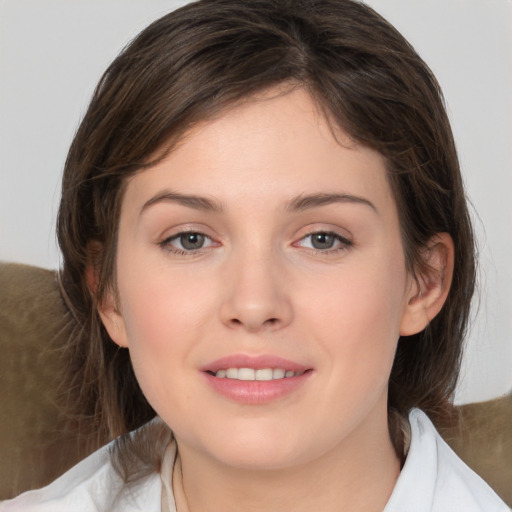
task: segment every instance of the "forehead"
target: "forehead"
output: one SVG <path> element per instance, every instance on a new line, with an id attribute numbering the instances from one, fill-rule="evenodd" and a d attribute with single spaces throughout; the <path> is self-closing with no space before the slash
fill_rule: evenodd
<path id="1" fill-rule="evenodd" d="M 317 192 L 335 192 L 368 195 L 382 203 L 389 199 L 390 191 L 387 180 L 385 160 L 378 152 L 355 143 L 348 135 L 330 121 L 309 94 L 301 88 L 286 91 L 281 88 L 274 88 L 230 107 L 214 119 L 200 122 L 193 126 L 167 156 L 151 169 L 142 171 L 129 180 L 125 198 L 140 204 L 148 196 L 168 187 L 185 193 L 217 196 L 226 201 L 242 197 L 258 199 L 262 208 L 270 198 L 278 195 L 284 200 L 288 197 Z"/>

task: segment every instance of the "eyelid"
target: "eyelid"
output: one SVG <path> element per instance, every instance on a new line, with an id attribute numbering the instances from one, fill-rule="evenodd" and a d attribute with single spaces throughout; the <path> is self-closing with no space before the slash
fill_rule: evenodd
<path id="1" fill-rule="evenodd" d="M 209 235 L 203 230 L 192 227 L 184 227 L 167 236 L 163 236 L 157 245 L 168 252 L 180 255 L 193 256 L 208 250 L 213 247 L 221 245 L 219 242 L 215 241 L 213 237 Z M 209 241 L 207 246 L 196 249 L 181 249 L 172 245 L 172 242 L 178 239 L 182 236 L 188 234 L 195 234 L 200 235 Z"/>
<path id="2" fill-rule="evenodd" d="M 299 238 L 292 245 L 298 247 L 320 254 L 328 254 L 334 252 L 338 252 L 346 250 L 354 246 L 354 242 L 349 238 L 341 234 L 335 230 L 327 228 L 318 228 L 313 228 L 307 232 Z M 306 239 L 317 234 L 321 234 L 332 235 L 339 243 L 335 247 L 324 249 L 319 249 L 312 247 L 305 247 L 299 244 Z"/>
<path id="3" fill-rule="evenodd" d="M 171 226 L 167 226 L 165 230 L 161 230 L 160 233 L 156 237 L 158 243 L 178 237 L 183 234 L 192 233 L 196 233 L 204 236 L 213 240 L 215 237 L 211 233 L 211 229 L 203 224 L 199 223 L 189 222 L 191 223 L 182 223 Z"/>

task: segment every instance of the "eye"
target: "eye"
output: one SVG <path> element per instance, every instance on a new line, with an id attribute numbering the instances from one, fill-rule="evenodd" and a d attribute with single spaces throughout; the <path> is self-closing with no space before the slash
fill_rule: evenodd
<path id="1" fill-rule="evenodd" d="M 190 253 L 212 246 L 214 243 L 211 238 L 204 234 L 199 232 L 189 231 L 178 233 L 162 241 L 159 245 L 169 250 L 170 252 L 174 252 L 179 254 Z"/>
<path id="2" fill-rule="evenodd" d="M 173 239 L 174 242 L 178 242 L 181 246 L 180 248 L 187 250 L 196 250 L 201 249 L 204 245 L 206 240 L 206 236 L 200 233 L 183 233 Z"/>
<path id="3" fill-rule="evenodd" d="M 318 232 L 310 233 L 297 242 L 298 246 L 323 252 L 327 252 L 341 250 L 345 249 L 351 246 L 353 243 L 336 233 L 330 232 L 320 231 Z"/>
<path id="4" fill-rule="evenodd" d="M 331 233 L 316 233 L 309 235 L 311 246 L 316 249 L 320 250 L 331 249 L 334 245 L 337 240 L 335 236 Z"/>

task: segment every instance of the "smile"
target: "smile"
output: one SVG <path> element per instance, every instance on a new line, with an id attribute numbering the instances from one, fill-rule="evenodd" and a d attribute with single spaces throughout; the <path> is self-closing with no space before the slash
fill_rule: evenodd
<path id="1" fill-rule="evenodd" d="M 236 403 L 247 405 L 261 405 L 284 399 L 293 395 L 309 382 L 314 372 L 313 368 L 300 363 L 272 355 L 263 355 L 255 356 L 244 354 L 233 354 L 207 364 L 200 369 L 210 389 L 217 395 Z"/>
<path id="2" fill-rule="evenodd" d="M 217 371 L 212 373 L 215 377 L 245 381 L 269 381 L 295 377 L 301 375 L 304 371 L 298 371 L 286 370 L 282 368 L 268 368 L 258 369 L 242 367 L 243 368 L 234 368 L 220 369 Z"/>

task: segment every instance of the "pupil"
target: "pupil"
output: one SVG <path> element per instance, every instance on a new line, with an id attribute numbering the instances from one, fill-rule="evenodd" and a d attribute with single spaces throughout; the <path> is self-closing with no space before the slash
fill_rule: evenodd
<path id="1" fill-rule="evenodd" d="M 333 247 L 334 241 L 334 237 L 332 234 L 324 233 L 318 233 L 313 235 L 312 240 L 312 244 L 314 248 L 319 249 L 328 249 Z"/>
<path id="2" fill-rule="evenodd" d="M 204 235 L 197 233 L 188 233 L 180 236 L 180 241 L 183 247 L 188 250 L 194 250 L 199 249 L 203 246 L 204 242 Z"/>

